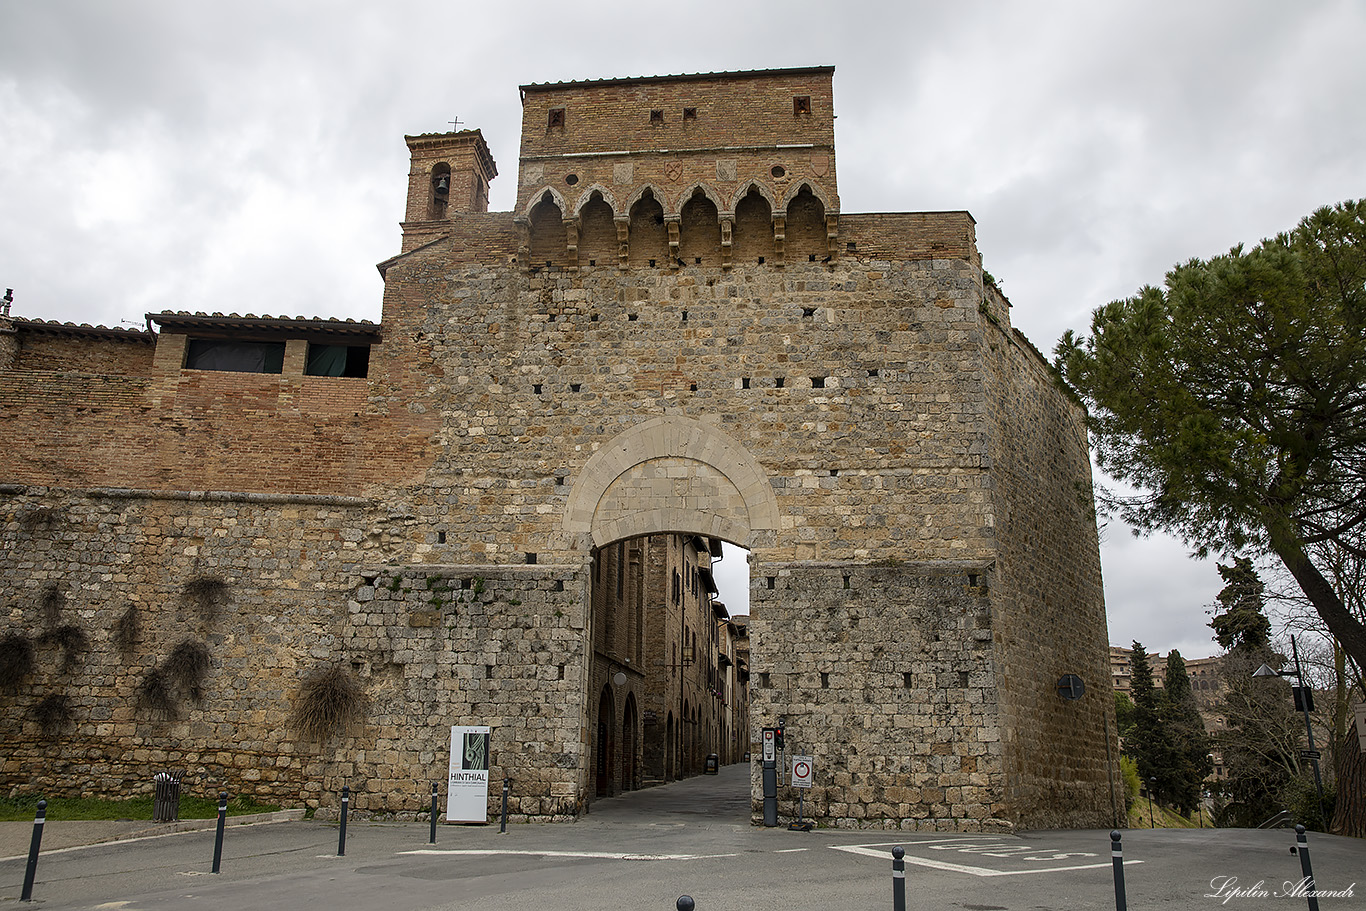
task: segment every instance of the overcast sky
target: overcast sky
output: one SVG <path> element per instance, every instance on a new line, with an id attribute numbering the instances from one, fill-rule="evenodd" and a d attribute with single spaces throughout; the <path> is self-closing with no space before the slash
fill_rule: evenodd
<path id="1" fill-rule="evenodd" d="M 0 286 L 14 288 L 16 316 L 141 327 L 146 312 L 169 310 L 379 319 L 382 285 L 374 264 L 398 252 L 409 164 L 403 135 L 480 127 L 503 174 L 491 187 L 491 209 L 512 208 L 523 82 L 834 64 L 840 206 L 846 212 L 966 209 L 976 218 L 982 258 L 1013 303 L 1012 320 L 1047 355 L 1065 329 L 1085 330 L 1093 308 L 1160 280 L 1173 264 L 1286 230 L 1317 206 L 1366 195 L 1366 4 L 1359 2 L 955 2 L 694 2 L 671 5 L 572 3 L 246 2 L 7 0 L 0 2 Z M 1212 562 L 1189 561 L 1184 545 L 1168 539 L 1135 540 L 1114 524 L 1104 532 L 1103 556 L 1111 641 L 1199 657 L 1214 652 L 1204 614 L 1221 584 Z M 727 591 L 726 601 L 742 610 L 743 594 Z"/>

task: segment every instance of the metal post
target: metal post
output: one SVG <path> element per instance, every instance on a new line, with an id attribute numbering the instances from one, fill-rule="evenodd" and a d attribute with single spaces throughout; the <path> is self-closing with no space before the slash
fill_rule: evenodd
<path id="1" fill-rule="evenodd" d="M 46 800 L 40 800 L 37 805 L 37 809 L 22 889 L 21 900 L 26 902 L 31 901 L 41 841 L 45 820 L 47 804 Z"/>
<path id="2" fill-rule="evenodd" d="M 897 845 L 892 850 L 893 861 L 892 865 L 893 873 L 893 911 L 906 911 L 904 847 Z"/>
<path id="3" fill-rule="evenodd" d="M 778 825 L 777 800 L 777 782 L 775 736 L 775 728 L 763 728 L 762 733 L 762 745 L 763 749 L 762 770 L 763 823 L 767 828 Z"/>
<path id="4" fill-rule="evenodd" d="M 1297 839 L 1297 852 L 1300 858 L 1306 897 L 1307 897 L 1309 911 L 1318 911 L 1316 888 L 1310 859 L 1305 827 L 1297 824 L 1295 828 Z"/>
<path id="5" fill-rule="evenodd" d="M 436 844 L 438 803 L 438 784 L 433 781 L 431 789 L 430 814 L 430 829 L 429 844 Z"/>
<path id="6" fill-rule="evenodd" d="M 225 828 L 225 823 L 227 808 L 227 792 L 220 792 L 217 822 L 217 827 L 213 860 L 211 873 L 218 874 L 220 870 Z"/>
<path id="7" fill-rule="evenodd" d="M 502 795 L 502 801 L 500 827 L 500 834 L 506 834 L 508 807 L 508 799 L 510 788 L 510 777 L 505 777 L 503 782 Z"/>
<path id="8" fill-rule="evenodd" d="M 1149 781 L 1149 789 L 1150 817 L 1150 828 L 1155 829 L 1154 813 L 1154 809 L 1156 789 L 1156 777 L 1151 777 Z"/>
<path id="9" fill-rule="evenodd" d="M 345 856 L 345 846 L 348 810 L 349 806 L 349 786 L 344 786 L 342 790 L 340 817 L 339 843 L 338 847 L 337 856 Z"/>
<path id="10" fill-rule="evenodd" d="M 1116 911 L 1127 911 L 1127 899 L 1124 879 L 1123 858 L 1121 839 L 1121 833 L 1117 830 L 1112 830 L 1110 834 Z"/>
<path id="11" fill-rule="evenodd" d="M 1306 727 L 1308 749 L 1310 754 L 1310 760 L 1314 773 L 1320 812 L 1320 825 L 1327 829 L 1330 821 L 1326 818 L 1321 775 L 1319 761 L 1317 757 L 1309 711 L 1309 693 L 1301 669 L 1295 637 L 1291 635 L 1292 651 L 1295 667 L 1295 672 L 1300 691 L 1300 701 Z"/>

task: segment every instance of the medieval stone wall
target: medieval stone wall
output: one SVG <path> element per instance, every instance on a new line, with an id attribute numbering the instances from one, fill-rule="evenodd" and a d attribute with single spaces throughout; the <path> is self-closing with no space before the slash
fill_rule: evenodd
<path id="1" fill-rule="evenodd" d="M 945 558 L 990 548 L 990 509 L 980 457 L 984 445 L 982 376 L 972 366 L 981 338 L 980 287 L 970 266 L 952 261 L 818 265 L 624 273 L 608 267 L 572 275 L 452 266 L 437 245 L 389 268 L 385 355 L 402 359 L 419 344 L 433 363 L 431 398 L 444 402 L 438 444 L 443 451 L 425 480 L 432 505 L 428 528 L 449 530 L 445 545 L 422 553 L 437 562 L 500 561 L 552 548 L 552 560 L 566 560 L 578 545 L 557 534 L 575 476 L 599 446 L 649 417 L 675 415 L 713 425 L 761 461 L 784 517 L 784 534 L 773 559 Z M 485 516 L 504 517 L 492 534 Z"/>
<path id="2" fill-rule="evenodd" d="M 625 668 L 633 621 L 593 610 L 593 553 L 616 552 L 630 581 L 630 537 L 676 532 L 724 539 L 751 549 L 751 734 L 785 716 L 792 747 L 817 756 L 816 815 L 834 825 L 929 829 L 1108 824 L 1110 747 L 1103 604 L 1082 416 L 1056 387 L 1042 358 L 1009 327 L 1008 303 L 984 281 L 967 212 L 841 215 L 835 190 L 829 68 L 808 70 L 526 87 L 517 211 L 481 214 L 472 174 L 495 173 L 480 136 L 416 140 L 402 254 L 385 262 L 384 324 L 365 379 L 304 377 L 305 339 L 289 339 L 280 376 L 184 370 L 187 336 L 164 332 L 143 375 L 24 369 L 0 370 L 0 435 L 8 442 L 0 527 L 7 548 L 0 591 L 10 630 L 33 637 L 44 663 L 5 694 L 3 784 L 110 793 L 136 786 L 151 764 L 184 765 L 214 787 L 318 804 L 351 782 L 358 810 L 415 811 L 443 763 L 451 723 L 493 726 L 493 779 L 508 775 L 518 818 L 560 818 L 582 812 L 598 791 L 591 724 L 604 706 L 625 724 L 612 756 L 650 750 L 641 677 Z M 329 668 L 361 684 L 368 703 L 355 726 L 318 740 L 282 724 L 310 675 Z M 135 698 L 187 637 L 208 651 L 207 676 L 166 704 Z M 444 213 L 430 203 L 434 173 L 463 168 Z M 1097 683 L 1085 699 L 1065 703 L 1055 689 L 1063 672 Z M 146 631 L 131 647 L 113 629 L 132 604 Z M 672 747 L 696 764 L 699 740 L 680 719 Z M 685 705 L 698 724 L 717 725 L 708 703 Z M 697 627 L 698 650 L 714 651 L 714 627 Z M 205 579 L 223 601 L 203 611 Z M 641 770 L 618 761 L 621 786 Z"/>
<path id="3" fill-rule="evenodd" d="M 0 697 L 0 772 L 6 787 L 51 794 L 114 795 L 151 788 L 150 773 L 168 767 L 188 768 L 194 794 L 211 794 L 221 789 L 294 803 L 317 799 L 329 769 L 322 752 L 300 741 L 283 723 L 301 675 L 338 656 L 347 621 L 346 593 L 355 574 L 360 502 L 343 498 L 148 495 L 144 492 L 77 490 L 6 485 L 0 492 L 0 531 L 5 551 L 4 632 L 27 638 L 34 653 L 33 671 Z M 180 676 L 170 657 L 184 643 L 201 646 L 209 659 L 202 679 Z M 147 681 L 159 673 L 163 687 Z"/>
<path id="4" fill-rule="evenodd" d="M 751 691 L 755 729 L 785 718 L 786 754 L 814 756 L 817 782 L 806 797 L 809 816 L 838 827 L 883 827 L 917 831 L 989 831 L 1009 828 L 1013 821 L 1007 791 L 991 627 L 990 572 L 982 563 L 900 563 L 890 559 L 882 565 L 797 563 L 768 565 L 751 586 L 751 629 L 755 650 Z M 781 788 L 780 813 L 796 816 L 796 794 Z M 760 794 L 760 765 L 754 764 L 755 795 Z M 755 821 L 762 818 L 762 802 L 755 797 Z"/>
<path id="5" fill-rule="evenodd" d="M 992 598 L 1006 755 L 1009 807 L 1018 821 L 1031 827 L 1104 827 L 1122 823 L 1123 799 L 1115 774 L 1118 750 L 1110 689 L 1103 593 L 1086 433 L 1080 410 L 1062 393 L 1053 372 L 1032 345 L 997 318 L 987 331 L 990 420 L 994 427 L 990 454 L 997 504 L 997 563 Z M 1063 699 L 1056 685 L 1065 674 L 1079 675 L 1087 689 L 1079 700 Z M 1003 312 L 1003 300 L 988 288 L 988 302 L 994 312 Z"/>

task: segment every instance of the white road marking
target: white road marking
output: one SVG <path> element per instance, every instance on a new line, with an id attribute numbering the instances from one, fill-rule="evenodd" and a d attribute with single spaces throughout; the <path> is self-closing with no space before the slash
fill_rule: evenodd
<path id="1" fill-rule="evenodd" d="M 497 855 L 622 860 L 637 861 L 692 860 L 739 856 L 734 853 L 699 855 L 691 854 L 651 854 L 619 852 L 563 851 L 537 850 L 533 849 L 520 850 L 502 849 L 418 849 L 398 853 L 402 855 L 442 855 L 493 856 Z"/>
<path id="2" fill-rule="evenodd" d="M 808 848 L 796 848 L 792 849 L 783 849 L 775 851 L 775 853 L 797 853 L 806 851 L 811 850 Z"/>
<path id="3" fill-rule="evenodd" d="M 965 873 L 981 877 L 1007 876 L 1070 871 L 1077 870 L 1107 868 L 1112 866 L 1112 862 L 1014 870 L 998 870 L 915 857 L 908 853 L 904 859 L 905 863 L 944 871 Z M 874 858 L 885 861 L 890 859 L 890 847 L 897 843 L 865 845 L 831 846 L 836 850 Z M 931 842 L 908 842 L 912 847 L 929 846 Z M 1124 865 L 1140 864 L 1141 860 L 1127 860 Z M 1034 858 L 1041 860 L 1055 859 L 1051 856 Z M 1035 849 L 1041 854 L 1049 849 Z"/>

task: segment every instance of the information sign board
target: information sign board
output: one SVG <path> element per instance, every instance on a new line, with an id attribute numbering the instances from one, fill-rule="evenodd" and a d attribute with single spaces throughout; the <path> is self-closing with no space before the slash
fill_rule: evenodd
<path id="1" fill-rule="evenodd" d="M 452 726 L 446 817 L 447 822 L 487 822 L 487 805 L 488 795 L 490 726 Z"/>

